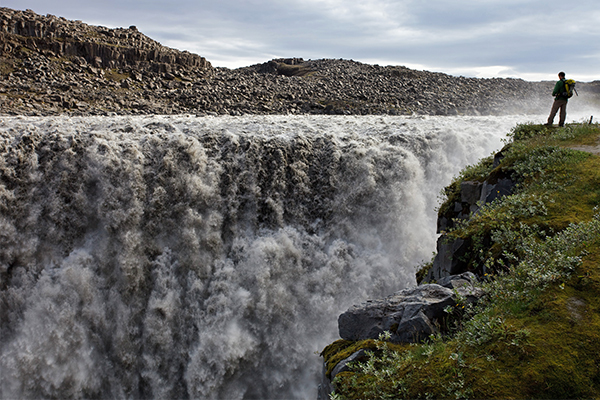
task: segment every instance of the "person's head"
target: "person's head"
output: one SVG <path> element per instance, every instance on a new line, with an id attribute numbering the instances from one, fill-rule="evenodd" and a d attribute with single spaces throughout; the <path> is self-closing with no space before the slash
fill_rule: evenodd
<path id="1" fill-rule="evenodd" d="M 558 76 L 560 79 L 564 79 L 565 77 L 565 72 L 560 72 L 559 71 Z"/>

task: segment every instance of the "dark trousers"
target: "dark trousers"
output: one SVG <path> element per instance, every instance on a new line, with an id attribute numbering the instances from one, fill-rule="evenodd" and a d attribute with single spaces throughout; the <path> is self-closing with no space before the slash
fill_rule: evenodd
<path id="1" fill-rule="evenodd" d="M 565 99 L 556 99 L 553 104 L 547 123 L 550 126 L 553 122 L 554 118 L 560 108 L 559 126 L 564 126 L 566 118 L 566 110 L 568 101 Z"/>

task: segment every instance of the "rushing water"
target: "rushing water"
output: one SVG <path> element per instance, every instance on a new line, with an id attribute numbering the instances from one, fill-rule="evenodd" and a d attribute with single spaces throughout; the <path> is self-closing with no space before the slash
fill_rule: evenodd
<path id="1" fill-rule="evenodd" d="M 440 191 L 462 167 L 500 148 L 511 127 L 529 117 L 156 117 L 0 118 L 0 398 L 198 398 L 243 399 L 315 398 L 320 365 L 319 351 L 337 337 L 337 316 L 351 305 L 415 284 L 415 267 L 435 251 L 435 211 Z"/>

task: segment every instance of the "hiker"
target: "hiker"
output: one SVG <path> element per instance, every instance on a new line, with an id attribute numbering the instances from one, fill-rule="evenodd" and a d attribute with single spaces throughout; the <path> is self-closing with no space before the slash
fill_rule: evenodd
<path id="1" fill-rule="evenodd" d="M 567 90 L 565 86 L 565 72 L 559 72 L 558 75 L 559 79 L 556 83 L 552 94 L 555 98 L 552 107 L 546 126 L 552 126 L 554 118 L 560 108 L 559 127 L 563 127 L 565 122 L 566 116 L 566 110 L 569 96 L 568 98 Z"/>

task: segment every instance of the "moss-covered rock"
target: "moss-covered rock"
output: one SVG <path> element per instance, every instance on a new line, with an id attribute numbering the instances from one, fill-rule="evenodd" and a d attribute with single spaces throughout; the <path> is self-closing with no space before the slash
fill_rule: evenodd
<path id="1" fill-rule="evenodd" d="M 456 319 L 452 333 L 444 336 L 433 336 L 426 342 L 399 348 L 390 348 L 385 341 L 374 340 L 378 351 L 362 363 L 335 377 L 335 398 L 557 398 L 597 398 L 600 387 L 600 156 L 571 149 L 577 146 L 597 143 L 600 137 L 599 125 L 573 124 L 559 130 L 538 125 L 524 125 L 516 127 L 499 163 L 494 166 L 488 158 L 475 166 L 467 168 L 447 189 L 448 199 L 440 208 L 440 215 L 446 214 L 459 200 L 461 182 L 493 180 L 499 176 L 508 177 L 517 184 L 512 193 L 483 205 L 467 218 L 456 220 L 446 232 L 447 238 L 469 240 L 470 244 L 461 261 L 466 269 L 477 272 L 485 281 L 486 298 L 475 307 L 465 307 L 462 318 Z M 333 346 L 326 355 L 330 366 L 340 357 Z M 344 349 L 350 349 L 353 342 L 344 342 Z"/>

